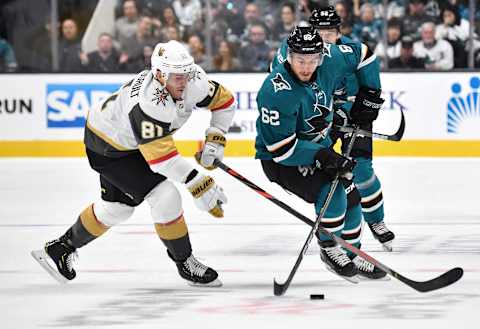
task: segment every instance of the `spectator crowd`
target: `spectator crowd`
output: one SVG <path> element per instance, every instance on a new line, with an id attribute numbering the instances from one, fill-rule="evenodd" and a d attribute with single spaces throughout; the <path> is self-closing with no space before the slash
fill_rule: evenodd
<path id="1" fill-rule="evenodd" d="M 137 72 L 148 66 L 152 50 L 156 43 L 175 39 L 185 44 L 190 50 L 196 62 L 207 71 L 244 71 L 265 72 L 281 42 L 299 21 L 308 20 L 312 10 L 318 6 L 333 5 L 342 20 L 341 33 L 353 39 L 365 43 L 380 59 L 383 66 L 393 69 L 448 70 L 455 68 L 466 68 L 468 64 L 468 53 L 471 45 L 468 41 L 470 28 L 468 0 L 390 0 L 386 9 L 383 0 L 286 0 L 211 0 L 208 7 L 205 0 L 118 0 L 115 9 L 115 21 L 111 30 L 102 32 L 98 37 L 96 50 L 87 53 L 82 50 L 81 40 L 98 1 L 92 0 L 83 1 L 65 0 L 59 10 L 60 25 L 58 29 L 60 72 Z M 7 1 L 0 9 L 0 50 L 0 72 L 48 72 L 52 70 L 50 9 L 47 0 L 35 1 L 37 8 L 32 9 L 27 0 Z M 480 67 L 480 43 L 478 36 L 480 25 L 480 9 L 477 5 L 474 30 L 475 34 L 473 43 L 475 67 Z"/>

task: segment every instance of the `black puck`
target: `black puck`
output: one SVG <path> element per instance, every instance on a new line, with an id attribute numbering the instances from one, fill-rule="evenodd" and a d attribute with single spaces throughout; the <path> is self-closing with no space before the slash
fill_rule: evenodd
<path id="1" fill-rule="evenodd" d="M 315 300 L 321 300 L 325 299 L 325 295 L 323 294 L 311 294 L 310 297 L 310 299 Z"/>

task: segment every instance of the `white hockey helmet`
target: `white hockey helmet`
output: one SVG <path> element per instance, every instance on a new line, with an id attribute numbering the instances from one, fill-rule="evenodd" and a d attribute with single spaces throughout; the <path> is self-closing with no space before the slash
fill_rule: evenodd
<path id="1" fill-rule="evenodd" d="M 154 76 L 157 74 L 157 70 L 161 71 L 162 77 L 166 81 L 170 73 L 185 74 L 191 73 L 194 69 L 194 59 L 183 45 L 177 41 L 173 40 L 166 43 L 158 43 L 154 49 L 151 58 L 151 70 Z"/>

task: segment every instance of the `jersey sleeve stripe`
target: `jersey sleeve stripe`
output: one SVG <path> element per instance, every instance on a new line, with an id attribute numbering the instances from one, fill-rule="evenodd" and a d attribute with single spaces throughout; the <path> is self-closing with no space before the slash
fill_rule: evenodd
<path id="1" fill-rule="evenodd" d="M 234 97 L 232 96 L 227 102 L 222 105 L 219 106 L 211 109 L 212 113 L 214 111 L 225 109 L 231 106 L 234 102 Z"/>
<path id="2" fill-rule="evenodd" d="M 364 61 L 368 56 L 369 55 L 371 55 L 368 50 L 369 50 L 368 46 L 366 44 L 362 43 L 361 46 L 361 58 L 360 62 Z"/>
<path id="3" fill-rule="evenodd" d="M 289 148 L 287 152 L 283 153 L 283 155 L 279 156 L 278 156 L 272 159 L 276 162 L 279 162 L 288 159 L 294 153 L 296 146 L 298 142 L 298 139 L 295 139 L 295 141 L 292 147 Z"/>
<path id="4" fill-rule="evenodd" d="M 295 138 L 296 138 L 296 133 L 295 133 L 290 136 L 276 143 L 270 145 L 266 145 L 266 147 L 269 152 L 273 152 L 277 150 L 283 146 L 289 143 Z"/>
<path id="5" fill-rule="evenodd" d="M 150 165 L 157 164 L 168 160 L 178 155 L 178 151 L 176 150 L 172 152 L 156 159 L 154 159 L 147 161 Z"/>
<path id="6" fill-rule="evenodd" d="M 216 110 L 221 109 L 227 107 L 232 104 L 228 104 L 229 102 L 233 103 L 234 98 L 231 92 L 220 84 L 217 83 L 215 92 L 210 102 L 208 103 L 207 108 L 211 110 Z"/>
<path id="7" fill-rule="evenodd" d="M 162 138 L 156 139 L 147 143 L 139 145 L 139 149 L 145 159 L 150 163 L 150 161 L 165 157 L 167 155 L 177 151 L 175 144 L 171 135 L 169 135 Z"/>
<path id="8" fill-rule="evenodd" d="M 361 61 L 357 67 L 357 70 L 361 69 L 361 68 L 366 66 L 375 61 L 377 57 L 366 45 L 362 44 L 362 54 Z"/>

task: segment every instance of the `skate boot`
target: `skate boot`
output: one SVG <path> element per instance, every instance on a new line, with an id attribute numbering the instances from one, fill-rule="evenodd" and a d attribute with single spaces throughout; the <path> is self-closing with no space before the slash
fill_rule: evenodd
<path id="1" fill-rule="evenodd" d="M 333 273 L 338 275 L 348 281 L 354 283 L 358 283 L 357 272 L 357 268 L 354 263 L 350 260 L 344 251 L 332 240 L 325 241 L 320 241 L 320 256 L 322 261 L 326 264 L 326 268 Z"/>
<path id="2" fill-rule="evenodd" d="M 383 249 L 390 252 L 393 250 L 392 245 L 393 241 L 395 237 L 394 233 L 387 228 L 384 222 L 385 221 L 381 221 L 377 223 L 368 224 L 369 227 L 375 239 L 379 241 L 382 245 Z"/>
<path id="3" fill-rule="evenodd" d="M 61 283 L 64 283 L 75 278 L 76 273 L 72 266 L 73 262 L 77 257 L 76 249 L 67 242 L 67 237 L 63 236 L 58 239 L 46 243 L 43 250 L 35 250 L 30 253 L 36 261 L 54 278 Z M 52 261 L 56 265 L 56 270 L 51 264 Z"/>
<path id="4" fill-rule="evenodd" d="M 185 279 L 190 286 L 218 287 L 222 286 L 222 282 L 218 278 L 218 273 L 213 269 L 203 264 L 196 259 L 192 254 L 186 259 L 182 261 L 178 261 L 174 260 L 169 251 L 167 251 L 170 257 L 176 264 L 178 272 L 183 279 Z"/>
<path id="5" fill-rule="evenodd" d="M 373 264 L 369 262 L 358 256 L 355 256 L 352 261 L 354 261 L 353 262 L 357 268 L 358 274 L 361 278 L 365 278 L 375 280 L 388 280 L 387 273 L 382 270 Z"/>

